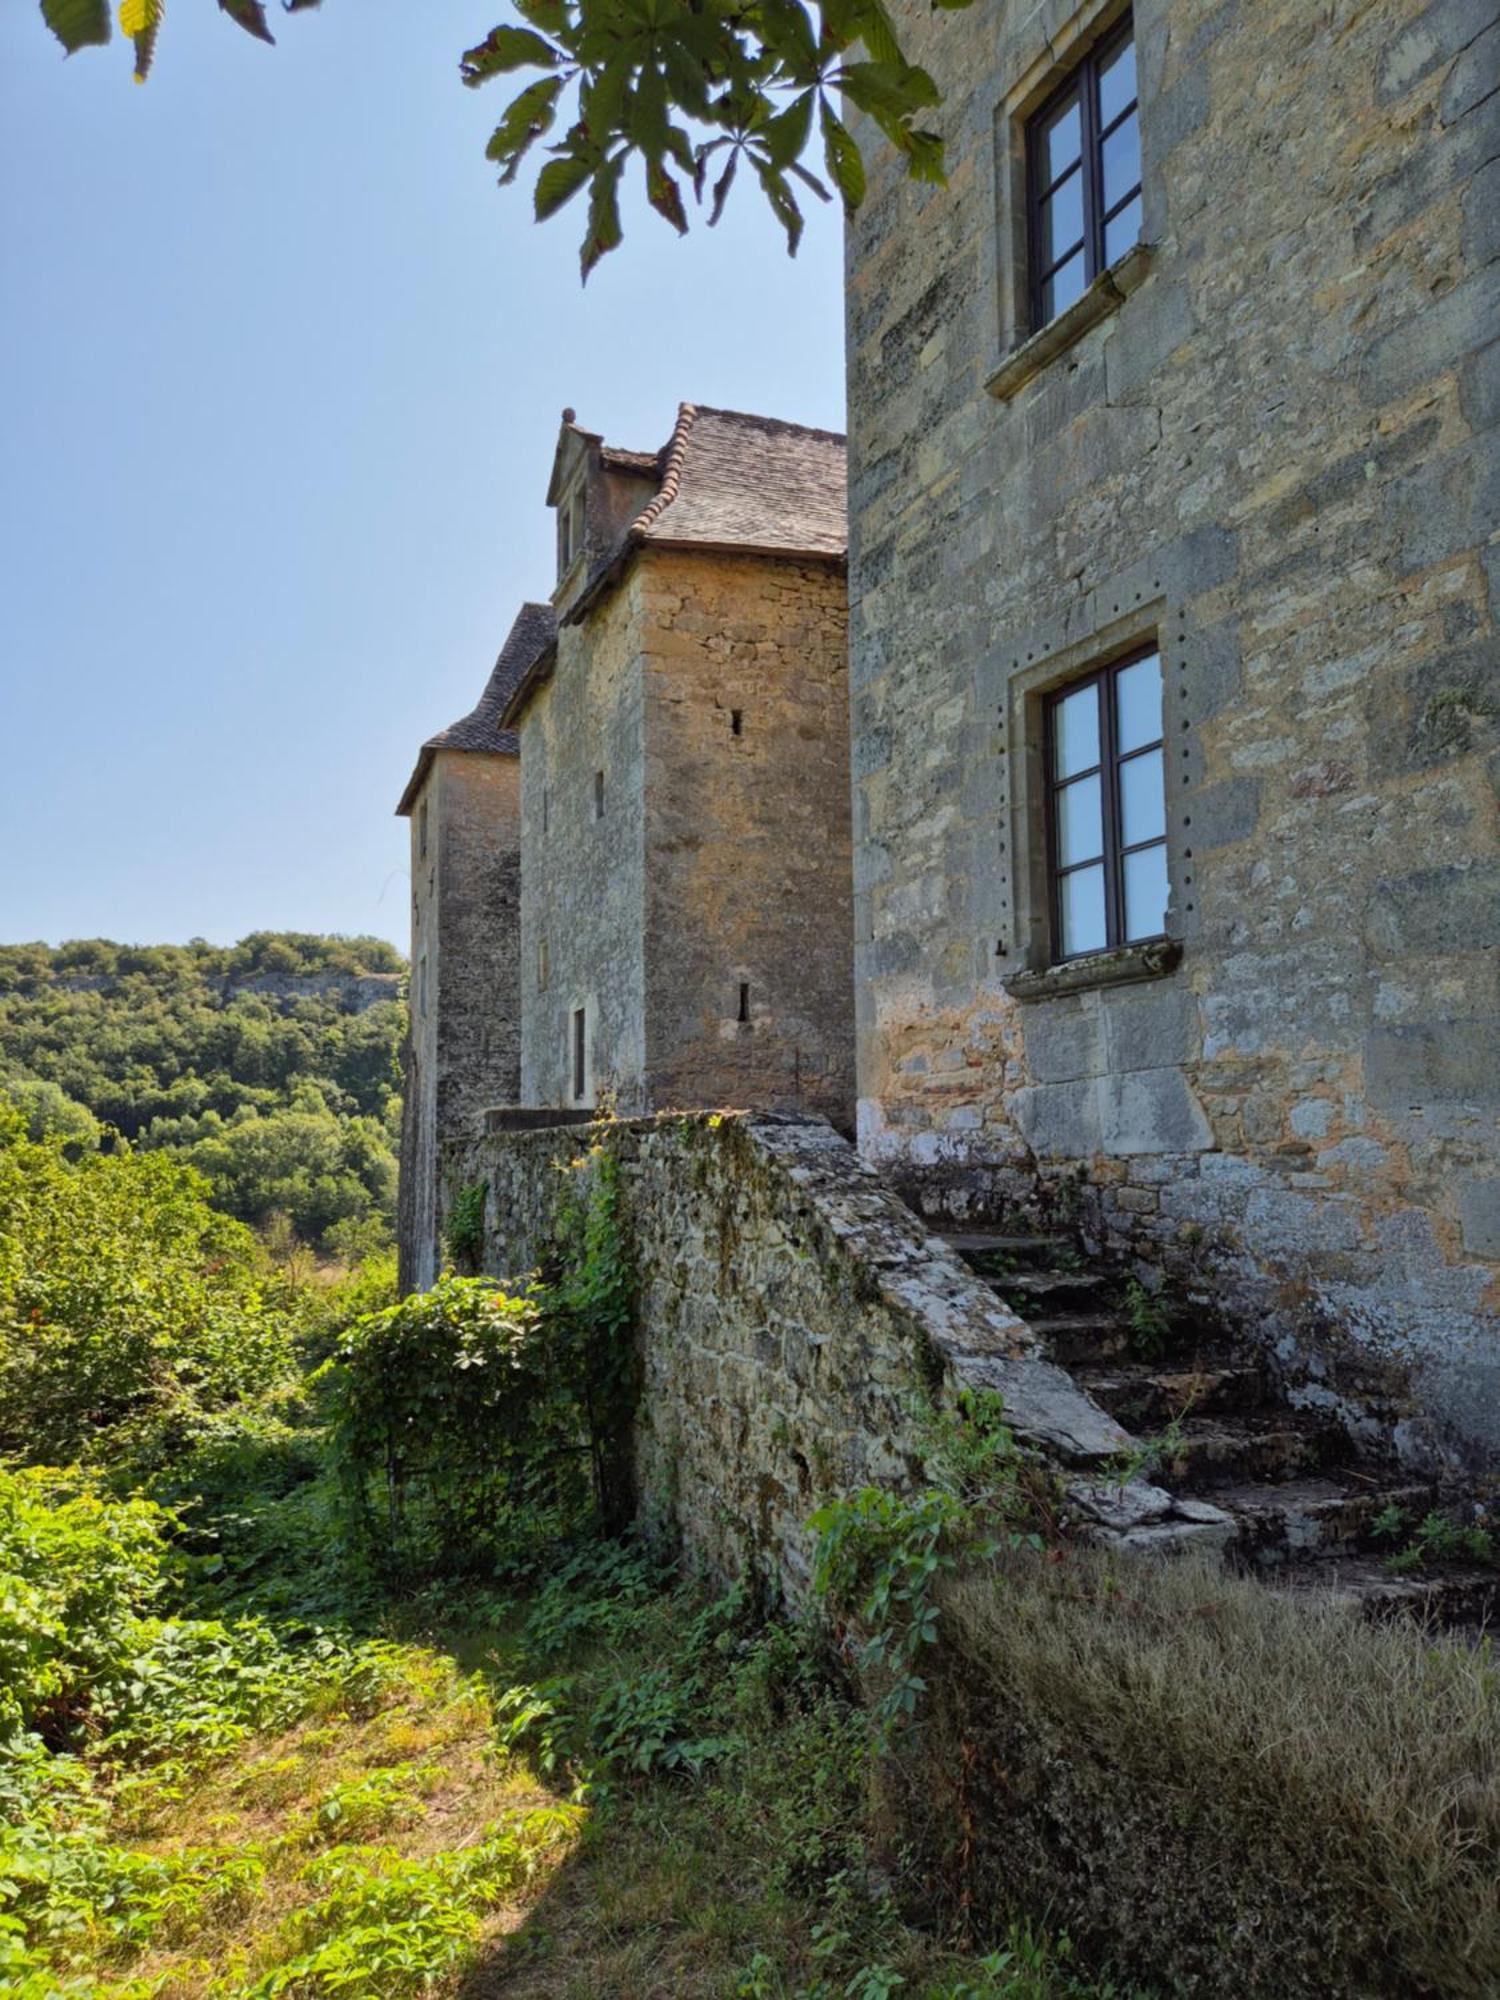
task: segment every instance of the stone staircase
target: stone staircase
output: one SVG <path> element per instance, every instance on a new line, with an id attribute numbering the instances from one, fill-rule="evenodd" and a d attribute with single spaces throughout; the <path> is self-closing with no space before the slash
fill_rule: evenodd
<path id="1" fill-rule="evenodd" d="M 1453 1498 L 1435 1482 L 1412 1477 L 1394 1459 L 1354 1445 L 1336 1419 L 1293 1407 L 1280 1395 L 1263 1361 L 1214 1322 L 1211 1308 L 1165 1312 L 1131 1284 L 1126 1270 L 1084 1255 L 1069 1234 L 1034 1232 L 1018 1227 L 947 1235 L 944 1240 L 1046 1344 L 1052 1358 L 1105 1410 L 1144 1444 L 1141 1478 L 1174 1497 L 1179 1527 L 1170 1535 L 1148 1523 L 1115 1522 L 1121 1540 L 1150 1549 L 1191 1540 L 1221 1549 L 1227 1563 L 1284 1589 L 1330 1591 L 1371 1616 L 1412 1613 L 1455 1627 L 1478 1627 L 1500 1611 L 1500 1569 L 1467 1561 L 1425 1562 L 1407 1573 L 1392 1573 L 1387 1560 L 1421 1519 Z M 1395 1539 L 1375 1533 L 1376 1522 L 1399 1508 L 1406 1527 Z"/>

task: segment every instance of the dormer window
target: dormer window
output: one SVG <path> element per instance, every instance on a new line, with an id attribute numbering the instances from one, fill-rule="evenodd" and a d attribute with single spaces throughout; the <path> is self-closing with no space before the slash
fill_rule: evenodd
<path id="1" fill-rule="evenodd" d="M 585 538 L 585 491 L 581 482 L 564 496 L 558 508 L 558 578 L 566 576 L 583 550 Z"/>

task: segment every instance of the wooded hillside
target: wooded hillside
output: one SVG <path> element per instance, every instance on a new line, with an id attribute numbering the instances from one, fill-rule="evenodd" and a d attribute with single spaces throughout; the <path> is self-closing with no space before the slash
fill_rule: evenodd
<path id="1" fill-rule="evenodd" d="M 0 1083 L 28 1114 L 33 1136 L 61 1132 L 78 1152 L 110 1147 L 120 1139 L 185 1158 L 207 1176 L 225 1212 L 262 1227 L 282 1213 L 303 1239 L 328 1249 L 368 1249 L 388 1230 L 394 1203 L 399 1104 L 399 1051 L 405 1028 L 402 959 L 384 940 L 261 932 L 225 949 L 196 940 L 184 946 L 125 946 L 102 940 L 0 946 Z"/>

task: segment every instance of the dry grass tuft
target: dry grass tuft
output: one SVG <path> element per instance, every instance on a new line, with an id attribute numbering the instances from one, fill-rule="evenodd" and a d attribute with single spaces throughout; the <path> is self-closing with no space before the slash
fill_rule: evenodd
<path id="1" fill-rule="evenodd" d="M 1018 1911 L 1045 1911 L 1125 1975 L 1224 2000 L 1326 2000 L 1331 1994 L 1489 2000 L 1500 1990 L 1500 1679 L 1490 1653 L 1400 1625 L 1369 1626 L 1330 1601 L 1294 1599 L 1196 1564 L 1149 1565 L 1082 1551 L 1057 1564 L 1022 1552 L 953 1585 L 944 1604 L 942 1644 L 925 1668 L 931 1690 L 929 1714 L 890 1775 L 893 1805 L 920 1847 L 929 1899 L 982 1930 Z"/>

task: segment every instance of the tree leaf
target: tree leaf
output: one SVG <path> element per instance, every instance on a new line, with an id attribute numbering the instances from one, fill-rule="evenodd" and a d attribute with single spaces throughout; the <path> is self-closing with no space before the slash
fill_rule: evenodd
<path id="1" fill-rule="evenodd" d="M 754 136 L 774 166 L 784 170 L 801 157 L 809 139 L 815 92 L 810 88 L 797 96 L 786 108 L 756 128 Z"/>
<path id="2" fill-rule="evenodd" d="M 717 224 L 721 216 L 735 177 L 739 149 L 732 147 L 724 171 L 714 185 L 709 227 Z"/>
<path id="3" fill-rule="evenodd" d="M 136 83 L 144 83 L 149 75 L 160 25 L 164 12 L 164 0 L 120 0 L 119 19 L 122 32 L 133 41 L 135 53 L 134 75 Z"/>
<path id="4" fill-rule="evenodd" d="M 846 216 L 853 217 L 864 197 L 866 186 L 865 168 L 859 145 L 824 97 L 820 105 L 820 124 L 823 137 L 825 159 L 830 177 L 842 197 Z"/>
<path id="5" fill-rule="evenodd" d="M 883 0 L 865 0 L 859 14 L 859 35 L 870 57 L 877 62 L 903 69 L 907 67 L 894 25 Z"/>
<path id="6" fill-rule="evenodd" d="M 647 198 L 650 206 L 665 218 L 682 235 L 688 234 L 688 223 L 678 183 L 665 168 L 648 162 L 646 173 Z"/>
<path id="7" fill-rule="evenodd" d="M 618 184 L 625 156 L 624 153 L 602 166 L 595 172 L 591 192 L 588 229 L 580 253 L 581 273 L 584 283 L 602 257 L 619 245 L 623 236 L 618 207 Z"/>
<path id="8" fill-rule="evenodd" d="M 112 30 L 109 0 L 41 0 L 41 10 L 47 24 L 69 55 L 86 46 L 105 45 L 110 41 Z"/>
<path id="9" fill-rule="evenodd" d="M 274 37 L 269 29 L 263 0 L 218 0 L 221 11 L 226 12 L 244 31 L 268 44 L 274 45 Z"/>
<path id="10" fill-rule="evenodd" d="M 567 203 L 589 179 L 595 164 L 589 156 L 575 153 L 565 153 L 548 162 L 539 174 L 534 195 L 534 212 L 537 220 L 546 220 Z"/>
<path id="11" fill-rule="evenodd" d="M 548 35 L 563 36 L 568 26 L 568 11 L 566 0 L 515 0 L 516 9 L 533 27 Z"/>
<path id="12" fill-rule="evenodd" d="M 487 157 L 504 167 L 502 185 L 514 179 L 523 158 L 533 143 L 550 129 L 555 119 L 556 103 L 565 79 L 556 77 L 541 79 L 525 88 L 508 106 L 486 149 Z"/>
<path id="13" fill-rule="evenodd" d="M 782 225 L 787 237 L 788 254 L 795 256 L 805 224 L 799 207 L 784 175 L 766 163 L 756 160 L 755 165 L 758 177 L 776 218 Z"/>
<path id="14" fill-rule="evenodd" d="M 549 69 L 555 68 L 561 59 L 561 53 L 542 36 L 527 28 L 503 25 L 493 29 L 484 42 L 466 51 L 461 59 L 460 72 L 463 83 L 475 88 L 497 75 L 527 66 L 538 66 Z"/>

